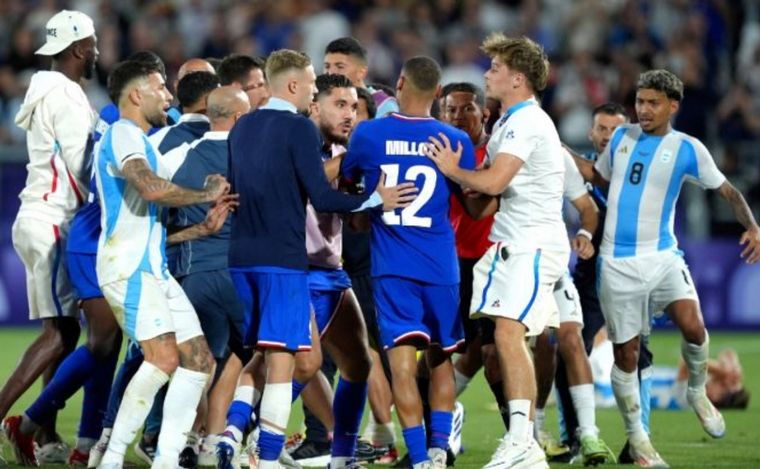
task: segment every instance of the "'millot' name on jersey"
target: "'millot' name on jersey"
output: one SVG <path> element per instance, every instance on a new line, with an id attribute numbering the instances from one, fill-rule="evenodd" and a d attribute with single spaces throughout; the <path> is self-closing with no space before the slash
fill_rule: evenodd
<path id="1" fill-rule="evenodd" d="M 403 156 L 425 156 L 428 144 L 426 142 L 422 142 L 398 140 L 387 140 L 385 143 L 386 155 Z"/>

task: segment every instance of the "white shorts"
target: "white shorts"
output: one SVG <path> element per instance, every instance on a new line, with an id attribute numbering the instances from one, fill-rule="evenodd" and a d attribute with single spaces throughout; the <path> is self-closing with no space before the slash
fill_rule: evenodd
<path id="1" fill-rule="evenodd" d="M 527 336 L 539 335 L 546 326 L 557 327 L 557 307 L 552 293 L 555 284 L 567 269 L 569 254 L 565 252 L 538 250 L 531 252 L 510 253 L 507 247 L 500 243 L 491 246 L 484 256 L 479 260 L 474 269 L 473 292 L 470 318 L 476 318 L 484 316 L 511 318 L 522 323 L 528 328 Z"/>
<path id="2" fill-rule="evenodd" d="M 681 254 L 675 251 L 666 251 L 649 255 L 626 258 L 599 257 L 598 264 L 599 300 L 605 319 L 610 339 L 614 343 L 624 343 L 639 335 L 649 335 L 651 331 L 651 320 L 653 313 L 661 312 L 674 301 L 685 299 L 699 301 L 688 267 Z"/>
<path id="3" fill-rule="evenodd" d="M 65 260 L 68 225 L 57 225 L 26 217 L 16 219 L 12 227 L 12 240 L 14 248 L 24 264 L 26 273 L 26 282 L 30 319 L 41 319 L 61 317 L 78 317 L 78 307 L 73 288 L 69 279 Z"/>
<path id="4" fill-rule="evenodd" d="M 583 328 L 583 317 L 579 294 L 570 275 L 569 271 L 565 271 L 565 273 L 555 285 L 553 295 L 559 311 L 559 323 L 574 322 L 579 324 Z"/>
<path id="5" fill-rule="evenodd" d="M 151 339 L 166 333 L 174 333 L 178 344 L 203 334 L 196 312 L 182 289 L 173 277 L 161 279 L 150 273 L 138 271 L 130 279 L 113 282 L 100 286 L 104 295 L 122 328 L 130 338 L 139 342 Z"/>

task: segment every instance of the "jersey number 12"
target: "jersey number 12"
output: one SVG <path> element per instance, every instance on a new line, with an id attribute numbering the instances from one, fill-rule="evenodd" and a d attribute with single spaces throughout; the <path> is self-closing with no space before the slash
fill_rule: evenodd
<path id="1" fill-rule="evenodd" d="M 399 177 L 400 169 L 398 164 L 386 164 L 379 166 L 386 175 L 385 185 L 389 187 L 396 186 L 399 182 L 414 181 L 422 174 L 423 178 L 422 187 L 416 198 L 412 201 L 410 205 L 404 208 L 397 215 L 396 211 L 385 211 L 382 217 L 385 224 L 390 225 L 397 225 L 430 228 L 432 224 L 432 217 L 420 217 L 416 214 L 432 196 L 436 185 L 437 178 L 437 174 L 436 170 L 429 166 L 421 165 L 415 165 L 408 168 L 404 175 L 404 181 L 399 181 Z"/>

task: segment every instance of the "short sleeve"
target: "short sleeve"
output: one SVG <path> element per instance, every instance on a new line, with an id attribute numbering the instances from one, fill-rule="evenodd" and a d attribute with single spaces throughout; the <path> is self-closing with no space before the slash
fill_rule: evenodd
<path id="1" fill-rule="evenodd" d="M 726 180 L 725 175 L 720 171 L 715 163 L 713 158 L 708 149 L 701 142 L 696 139 L 690 139 L 689 141 L 692 145 L 696 154 L 697 172 L 696 180 L 698 185 L 706 189 L 716 189 L 722 185 Z"/>
<path id="2" fill-rule="evenodd" d="M 610 153 L 611 145 L 608 144 L 599 156 L 594 166 L 595 169 L 605 180 L 610 181 L 612 172 L 611 161 L 611 157 Z"/>
<path id="3" fill-rule="evenodd" d="M 111 144 L 117 168 L 120 172 L 126 162 L 135 159 L 147 159 L 146 152 L 146 142 L 144 134 L 140 128 L 134 125 L 117 123 L 112 129 Z"/>
<path id="4" fill-rule="evenodd" d="M 567 150 L 563 148 L 562 150 L 565 168 L 564 191 L 564 195 L 568 200 L 573 201 L 587 194 L 588 192 L 584 181 L 573 158 Z"/>
<path id="5" fill-rule="evenodd" d="M 496 154 L 510 154 L 515 156 L 526 163 L 539 145 L 542 138 L 538 131 L 537 126 L 532 125 L 532 119 L 528 118 L 523 118 L 519 119 L 514 118 L 507 120 L 500 132 L 498 146 L 496 150 Z M 524 116 L 529 118 L 529 115 Z"/>

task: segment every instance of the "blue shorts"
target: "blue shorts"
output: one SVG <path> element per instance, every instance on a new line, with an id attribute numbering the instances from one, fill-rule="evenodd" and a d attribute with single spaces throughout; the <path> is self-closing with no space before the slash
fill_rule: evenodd
<path id="1" fill-rule="evenodd" d="M 345 271 L 341 269 L 325 269 L 313 268 L 308 272 L 308 277 L 311 303 L 320 336 L 325 333 L 340 305 L 345 291 L 351 287 L 351 280 Z"/>
<path id="2" fill-rule="evenodd" d="M 241 337 L 243 329 L 243 309 L 238 299 L 236 290 L 228 270 L 215 270 L 188 274 L 180 279 L 180 284 L 195 309 L 211 352 L 215 358 L 220 359 L 226 357 L 228 344 L 231 336 Z"/>
<path id="3" fill-rule="evenodd" d="M 77 297 L 79 301 L 83 301 L 96 298 L 103 298 L 104 296 L 99 286 L 96 271 L 96 254 L 88 254 L 67 252 L 66 259 L 69 276 Z"/>
<path id="4" fill-rule="evenodd" d="M 464 341 L 463 326 L 458 312 L 459 298 L 459 284 L 445 285 L 430 284 L 400 277 L 387 276 L 374 278 L 374 295 L 382 344 L 385 349 L 398 345 L 410 343 L 422 349 L 431 343 L 438 343 L 445 351 L 454 352 Z"/>
<path id="5" fill-rule="evenodd" d="M 230 268 L 231 277 L 243 308 L 244 326 L 244 343 L 249 346 L 256 346 L 262 348 L 276 348 L 294 351 L 311 350 L 310 304 L 307 273 L 303 271 L 272 267 L 254 267 L 250 268 Z"/>

